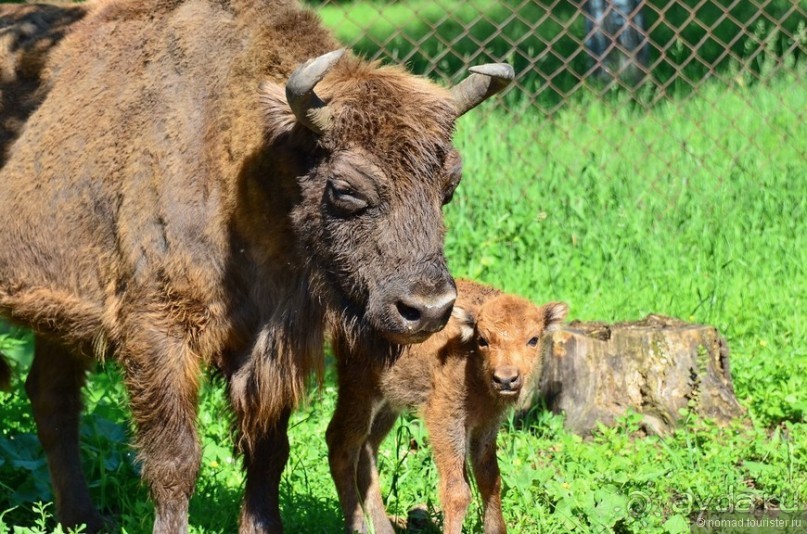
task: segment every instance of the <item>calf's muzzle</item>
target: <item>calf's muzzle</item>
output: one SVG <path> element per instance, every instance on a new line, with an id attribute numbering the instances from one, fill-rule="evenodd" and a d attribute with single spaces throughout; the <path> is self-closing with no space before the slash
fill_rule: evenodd
<path id="1" fill-rule="evenodd" d="M 522 384 L 521 376 L 517 368 L 507 366 L 502 368 L 496 369 L 493 374 L 492 379 L 493 385 L 495 389 L 500 395 L 507 396 L 511 396 L 515 395 L 520 391 Z"/>

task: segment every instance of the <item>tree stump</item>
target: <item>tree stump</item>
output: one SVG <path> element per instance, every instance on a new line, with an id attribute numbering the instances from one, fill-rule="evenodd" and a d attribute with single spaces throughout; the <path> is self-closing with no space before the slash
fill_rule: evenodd
<path id="1" fill-rule="evenodd" d="M 637 322 L 610 324 L 595 322 L 571 322 L 545 339 L 542 372 L 522 397 L 518 407 L 523 413 L 539 398 L 555 413 L 565 413 L 567 430 L 580 434 L 590 434 L 600 423 L 608 425 L 629 409 L 643 415 L 645 432 L 663 435 L 672 430 L 680 418 L 679 410 L 688 408 L 719 423 L 725 423 L 745 413 L 735 397 L 729 366 L 729 350 L 725 341 L 714 327 L 689 323 L 660 315 L 651 315 Z"/>

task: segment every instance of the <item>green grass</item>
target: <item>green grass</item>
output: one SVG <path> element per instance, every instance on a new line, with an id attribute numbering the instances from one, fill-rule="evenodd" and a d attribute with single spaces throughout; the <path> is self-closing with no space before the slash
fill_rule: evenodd
<path id="1" fill-rule="evenodd" d="M 539 301 L 562 298 L 570 303 L 572 319 L 631 320 L 655 311 L 717 326 L 730 342 L 735 390 L 749 417 L 732 428 L 719 428 L 688 413 L 679 431 L 666 438 L 636 436 L 639 420 L 633 415 L 585 440 L 564 431 L 562 417 L 536 411 L 523 426 L 505 423 L 499 442 L 505 490 L 503 511 L 512 532 L 684 532 L 690 510 L 767 502 L 786 508 L 807 506 L 807 182 L 804 71 L 790 78 L 750 87 L 709 86 L 687 101 L 670 100 L 646 114 L 618 102 L 584 102 L 562 109 L 549 123 L 535 112 L 505 114 L 485 108 L 461 119 L 457 139 L 465 160 L 465 177 L 446 215 L 449 232 L 445 249 L 454 275 L 474 277 Z M 87 387 L 87 411 L 81 431 L 85 465 L 96 501 L 129 533 L 150 532 L 153 513 L 128 444 L 126 399 L 114 366 L 110 363 Z M 41 532 L 56 528 L 51 515 L 50 490 L 21 381 L 30 355 L 30 340 L 20 332 L 0 331 L 0 349 L 11 353 L 17 372 L 13 394 L 0 393 L 0 532 Z M 292 456 L 281 485 L 283 514 L 290 532 L 335 532 L 341 527 L 338 506 L 328 472 L 324 432 L 336 396 L 330 374 L 322 390 L 312 392 L 310 404 L 292 418 Z M 204 451 L 201 475 L 190 507 L 193 532 L 235 532 L 243 481 L 230 448 L 228 408 L 220 381 L 205 384 L 199 418 Z M 400 515 L 424 502 L 437 523 L 436 476 L 422 424 L 412 416 L 402 418 L 383 447 L 380 463 L 389 512 Z M 481 532 L 479 504 L 475 501 L 465 525 L 470 532 Z"/>

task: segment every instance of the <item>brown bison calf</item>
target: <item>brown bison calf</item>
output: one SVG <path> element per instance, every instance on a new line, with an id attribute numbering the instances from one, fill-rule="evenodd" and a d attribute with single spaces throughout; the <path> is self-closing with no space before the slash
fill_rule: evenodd
<path id="1" fill-rule="evenodd" d="M 417 407 L 422 414 L 429 434 L 440 479 L 439 494 L 444 510 L 444 531 L 459 534 L 470 499 L 466 468 L 466 454 L 470 454 L 471 466 L 484 501 L 485 533 L 505 532 L 500 499 L 500 475 L 496 455 L 496 437 L 502 416 L 515 402 L 523 385 L 540 359 L 542 333 L 555 329 L 566 316 L 568 309 L 565 303 L 552 302 L 539 307 L 522 298 L 468 281 L 457 281 L 458 297 L 448 327 L 420 345 L 411 345 L 392 363 L 380 363 L 376 353 L 350 351 L 339 338 L 334 343 L 339 369 L 339 396 L 336 410 L 327 432 L 330 465 L 345 516 L 347 531 L 368 531 L 363 512 L 369 515 L 375 532 L 394 532 L 385 513 L 379 487 L 376 461 L 379 444 L 389 432 L 402 407 Z"/>

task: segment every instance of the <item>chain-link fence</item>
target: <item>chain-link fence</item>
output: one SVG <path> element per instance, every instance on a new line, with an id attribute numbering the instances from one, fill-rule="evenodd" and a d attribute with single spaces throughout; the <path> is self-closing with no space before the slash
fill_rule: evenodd
<path id="1" fill-rule="evenodd" d="M 631 124 L 637 115 L 649 116 L 660 106 L 677 106 L 678 113 L 689 114 L 696 133 L 715 139 L 738 135 L 753 141 L 755 126 L 742 125 L 728 116 L 725 126 L 700 128 L 700 107 L 686 107 L 694 99 L 714 105 L 729 92 L 744 109 L 735 108 L 727 115 L 755 115 L 764 128 L 773 128 L 783 144 L 801 143 L 800 153 L 807 159 L 807 140 L 794 138 L 788 128 L 770 115 L 770 109 L 758 109 L 753 87 L 779 83 L 778 93 L 790 94 L 790 98 L 778 100 L 778 113 L 785 111 L 801 122 L 805 117 L 805 92 L 804 66 L 807 43 L 807 4 L 802 0 L 461 0 L 348 1 L 328 0 L 310 2 L 342 41 L 365 56 L 408 65 L 411 70 L 451 84 L 467 74 L 467 66 L 494 61 L 506 61 L 514 66 L 517 80 L 504 96 L 483 108 L 489 112 L 496 107 L 519 108 L 510 120 L 538 120 L 543 127 L 558 128 L 558 135 L 576 135 L 563 126 L 570 121 L 564 114 L 585 114 L 585 102 L 606 101 L 630 110 L 630 117 L 615 112 L 614 120 L 622 122 L 628 134 L 621 140 L 641 143 L 639 131 L 630 136 Z M 686 143 L 691 132 L 677 136 L 671 131 L 670 143 Z M 663 152 L 650 148 L 647 155 L 665 158 Z M 641 172 L 639 161 L 635 170 Z"/>

